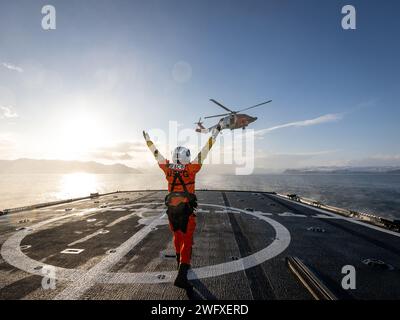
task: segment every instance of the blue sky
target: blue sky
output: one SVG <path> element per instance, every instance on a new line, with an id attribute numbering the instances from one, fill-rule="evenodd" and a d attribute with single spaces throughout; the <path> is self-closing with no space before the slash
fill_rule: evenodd
<path id="1" fill-rule="evenodd" d="M 167 129 L 169 120 L 177 121 L 182 127 L 191 128 L 198 117 L 221 112 L 207 99 L 214 98 L 233 108 L 245 107 L 269 99 L 274 100 L 270 106 L 253 110 L 250 114 L 260 119 L 251 126 L 263 136 L 256 141 L 257 166 L 276 170 L 292 167 L 332 165 L 400 165 L 399 129 L 400 71 L 399 15 L 400 5 L 398 1 L 183 1 L 2 1 L 0 7 L 0 158 L 30 157 L 35 158 L 90 159 L 104 162 L 117 161 L 139 166 L 144 152 L 140 145 L 141 130 L 155 128 Z M 41 7 L 46 4 L 54 4 L 57 14 L 57 30 L 45 31 L 41 28 Z M 354 5 L 357 13 L 357 29 L 344 31 L 341 26 L 341 8 L 348 3 Z M 182 61 L 191 68 L 183 82 L 174 77 L 174 66 Z"/>

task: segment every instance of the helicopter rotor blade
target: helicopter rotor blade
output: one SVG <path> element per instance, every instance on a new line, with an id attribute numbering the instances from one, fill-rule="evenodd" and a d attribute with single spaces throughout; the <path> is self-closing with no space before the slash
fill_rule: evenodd
<path id="1" fill-rule="evenodd" d="M 197 122 L 193 124 L 200 125 L 204 122 L 200 121 L 202 120 L 201 117 L 200 117 L 198 122 Z"/>
<path id="2" fill-rule="evenodd" d="M 210 99 L 210 101 L 216 104 L 222 108 L 229 112 L 233 113 L 235 112 L 231 110 L 220 103 L 213 99 Z"/>
<path id="3" fill-rule="evenodd" d="M 250 107 L 243 109 L 239 111 L 236 112 L 239 112 L 245 111 L 247 110 L 261 106 L 271 102 L 273 101 L 271 100 L 264 102 Z"/>
<path id="4" fill-rule="evenodd" d="M 229 113 L 224 113 L 226 114 L 221 114 L 217 115 L 204 117 L 204 119 L 207 119 L 217 117 L 225 116 L 231 114 Z"/>

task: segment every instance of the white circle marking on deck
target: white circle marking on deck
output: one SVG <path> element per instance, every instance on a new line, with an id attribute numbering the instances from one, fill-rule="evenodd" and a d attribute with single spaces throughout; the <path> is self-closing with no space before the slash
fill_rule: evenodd
<path id="1" fill-rule="evenodd" d="M 73 283 L 57 296 L 56 299 L 77 299 L 88 289 L 97 283 L 113 283 L 117 284 L 132 283 L 143 283 L 150 284 L 172 282 L 176 276 L 177 271 L 159 271 L 155 272 L 121 273 L 107 272 L 125 255 L 151 232 L 154 231 L 154 227 L 160 224 L 164 224 L 163 220 L 165 213 L 153 219 L 155 220 L 141 229 L 125 242 L 115 249 L 115 253 L 107 255 L 97 264 L 89 270 L 63 268 L 50 265 L 31 259 L 21 251 L 21 242 L 28 235 L 46 225 L 59 220 L 71 217 L 73 215 L 66 215 L 41 222 L 32 226 L 28 229 L 19 231 L 6 240 L 1 249 L 1 254 L 5 261 L 17 268 L 29 273 L 42 276 L 41 271 L 37 269 L 38 266 L 54 268 L 56 279 L 73 281 Z M 291 239 L 289 231 L 281 224 L 274 220 L 265 216 L 260 212 L 253 212 L 221 205 L 203 203 L 198 205 L 204 207 L 212 207 L 249 215 L 259 219 L 271 225 L 276 232 L 275 239 L 266 247 L 248 256 L 232 261 L 191 269 L 188 274 L 188 278 L 192 280 L 219 276 L 244 270 L 260 264 L 280 254 L 289 246 Z M 138 203 L 134 205 L 151 205 L 163 203 Z"/>

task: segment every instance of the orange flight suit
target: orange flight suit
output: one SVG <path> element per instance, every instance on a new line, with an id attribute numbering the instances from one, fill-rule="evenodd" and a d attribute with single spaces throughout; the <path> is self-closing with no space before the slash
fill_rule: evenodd
<path id="1" fill-rule="evenodd" d="M 174 190 L 172 190 L 172 185 L 176 171 L 179 171 L 180 174 L 188 192 L 194 194 L 195 192 L 195 177 L 197 173 L 201 168 L 201 164 L 194 163 L 190 163 L 186 165 L 180 165 L 170 164 L 167 159 L 166 163 L 160 163 L 159 166 L 165 173 L 168 184 L 168 188 L 169 192 L 184 192 L 184 188 L 178 179 L 175 182 Z M 189 217 L 187 228 L 185 233 L 180 230 L 174 231 L 171 223 L 169 224 L 170 228 L 174 235 L 174 240 L 173 238 L 175 249 L 177 254 L 180 254 L 180 263 L 190 265 L 193 241 L 193 236 L 196 225 L 196 216 L 193 212 Z M 182 197 L 179 201 L 179 197 L 177 201 L 187 202 L 187 198 Z M 174 205 L 178 205 L 180 203 L 174 203 Z"/>

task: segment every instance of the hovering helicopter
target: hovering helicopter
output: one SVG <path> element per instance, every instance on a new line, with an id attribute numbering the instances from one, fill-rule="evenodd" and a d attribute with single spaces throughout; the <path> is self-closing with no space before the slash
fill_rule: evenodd
<path id="1" fill-rule="evenodd" d="M 273 101 L 271 100 L 237 111 L 234 111 L 226 107 L 214 99 L 210 99 L 210 101 L 216 104 L 228 112 L 223 114 L 208 116 L 203 119 L 206 119 L 224 116 L 216 125 L 209 128 L 208 129 L 203 126 L 203 123 L 200 118 L 198 122 L 194 123 L 197 125 L 196 132 L 207 133 L 211 131 L 219 125 L 221 126 L 221 130 L 228 129 L 232 130 L 241 128 L 244 129 L 251 123 L 256 121 L 258 117 L 252 117 L 246 114 L 239 114 L 241 112 L 264 105 Z"/>

